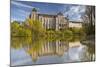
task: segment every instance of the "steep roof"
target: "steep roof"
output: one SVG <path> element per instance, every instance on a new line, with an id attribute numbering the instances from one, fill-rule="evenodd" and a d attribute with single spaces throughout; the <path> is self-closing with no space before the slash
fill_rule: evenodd
<path id="1" fill-rule="evenodd" d="M 38 9 L 34 8 L 31 10 L 37 12 L 37 10 Z"/>

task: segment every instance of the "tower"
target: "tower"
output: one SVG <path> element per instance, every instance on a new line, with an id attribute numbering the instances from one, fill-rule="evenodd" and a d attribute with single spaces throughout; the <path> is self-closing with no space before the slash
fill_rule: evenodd
<path id="1" fill-rule="evenodd" d="M 33 8 L 32 11 L 31 15 L 31 19 L 36 20 L 38 15 L 37 13 L 37 9 L 35 8 Z"/>
<path id="2" fill-rule="evenodd" d="M 60 26 L 59 26 L 61 22 L 61 20 L 63 16 L 63 15 L 60 11 L 57 15 L 56 20 L 56 31 L 60 29 Z"/>

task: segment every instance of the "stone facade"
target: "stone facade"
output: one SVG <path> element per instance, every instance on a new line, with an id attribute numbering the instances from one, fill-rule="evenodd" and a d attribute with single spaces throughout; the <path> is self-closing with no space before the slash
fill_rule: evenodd
<path id="1" fill-rule="evenodd" d="M 66 17 L 65 18 L 61 12 L 60 14 L 60 12 L 55 15 L 44 14 L 40 14 L 36 11 L 32 11 L 32 13 L 31 13 L 29 18 L 36 20 L 39 20 L 42 24 L 42 26 L 46 29 L 53 29 L 57 31 L 57 30 L 64 29 L 68 27 L 68 19 Z"/>
<path id="2" fill-rule="evenodd" d="M 75 22 L 77 21 L 69 21 L 69 26 L 68 24 L 69 28 L 82 28 L 82 22 L 77 22 L 79 21 Z"/>

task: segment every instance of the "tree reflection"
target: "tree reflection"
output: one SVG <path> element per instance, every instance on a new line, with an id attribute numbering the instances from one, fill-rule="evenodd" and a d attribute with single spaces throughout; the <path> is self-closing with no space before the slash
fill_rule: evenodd
<path id="1" fill-rule="evenodd" d="M 18 49 L 19 49 L 23 48 L 26 52 L 27 54 L 31 56 L 32 60 L 35 62 L 39 57 L 44 56 L 60 56 L 58 57 L 63 56 L 64 52 L 68 52 L 69 48 L 73 48 L 71 46 L 69 43 L 70 43 L 70 42 L 74 44 L 74 45 L 72 45 L 74 47 L 79 47 L 77 46 L 78 44 L 75 45 L 74 43 L 75 42 L 80 42 L 81 38 L 82 37 L 76 36 L 77 37 L 73 36 L 75 37 L 70 37 L 64 38 L 60 37 L 62 38 L 50 38 L 36 37 L 35 38 L 29 37 L 12 37 L 11 40 L 11 48 Z M 95 53 L 95 46 L 91 45 L 86 45 L 87 47 L 87 49 L 85 53 L 87 53 L 84 55 L 88 56 L 88 60 L 92 61 L 93 60 L 93 56 Z"/>

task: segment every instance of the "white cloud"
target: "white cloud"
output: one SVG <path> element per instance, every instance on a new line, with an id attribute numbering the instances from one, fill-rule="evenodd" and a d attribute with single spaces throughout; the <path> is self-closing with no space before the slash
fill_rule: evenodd
<path id="1" fill-rule="evenodd" d="M 19 14 L 25 16 L 29 15 L 31 13 L 29 12 L 24 10 L 18 9 Z"/>
<path id="2" fill-rule="evenodd" d="M 70 20 L 82 21 L 81 16 L 81 15 L 85 10 L 85 6 L 71 6 L 69 10 L 64 13 L 65 17 L 66 16 L 68 15 Z"/>
<path id="3" fill-rule="evenodd" d="M 20 9 L 15 10 L 17 11 L 10 11 L 13 12 L 11 16 L 11 21 L 18 20 L 24 21 L 26 17 L 27 18 L 29 16 L 30 12 Z"/>
<path id="4" fill-rule="evenodd" d="M 33 7 L 28 5 L 17 2 L 13 1 L 10 1 L 12 2 L 10 3 L 15 5 L 24 7 L 29 8 L 33 8 Z"/>
<path id="5" fill-rule="evenodd" d="M 21 18 L 19 17 L 15 18 L 17 17 L 11 17 L 11 22 L 16 21 L 25 21 Z"/>

